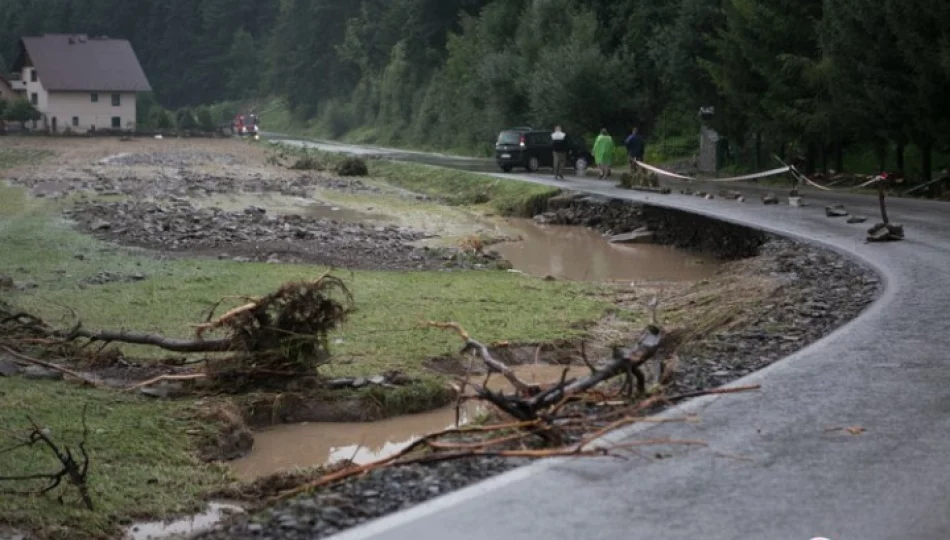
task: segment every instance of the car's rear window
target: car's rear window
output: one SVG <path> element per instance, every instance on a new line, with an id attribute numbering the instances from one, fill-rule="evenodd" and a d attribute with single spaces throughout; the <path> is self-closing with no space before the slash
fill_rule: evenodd
<path id="1" fill-rule="evenodd" d="M 512 131 L 504 131 L 499 134 L 497 144 L 519 144 L 521 136 L 520 132 Z"/>

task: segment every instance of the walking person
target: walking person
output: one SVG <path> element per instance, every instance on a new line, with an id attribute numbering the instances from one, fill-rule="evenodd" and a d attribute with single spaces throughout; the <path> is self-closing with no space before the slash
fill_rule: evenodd
<path id="1" fill-rule="evenodd" d="M 636 162 L 643 162 L 645 147 L 645 142 L 638 132 L 638 128 L 634 125 L 629 136 L 625 139 L 624 144 L 627 149 L 628 155 L 630 162 L 631 172 L 637 168 Z"/>
<path id="2" fill-rule="evenodd" d="M 613 139 L 609 134 L 606 128 L 603 128 L 594 143 L 593 150 L 595 160 L 601 172 L 598 179 L 602 179 L 610 177 L 612 170 L 611 169 L 615 146 Z"/>
<path id="3" fill-rule="evenodd" d="M 568 142 L 565 134 L 560 125 L 556 125 L 554 131 L 551 136 L 552 140 L 553 158 L 554 173 L 555 179 L 564 179 L 562 172 L 567 160 Z"/>

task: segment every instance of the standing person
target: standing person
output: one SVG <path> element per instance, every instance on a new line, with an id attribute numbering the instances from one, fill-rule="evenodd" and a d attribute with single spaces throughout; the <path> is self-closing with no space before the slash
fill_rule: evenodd
<path id="1" fill-rule="evenodd" d="M 594 143 L 593 150 L 595 160 L 601 172 L 599 179 L 603 179 L 609 177 L 612 173 L 611 168 L 615 145 L 613 139 L 608 133 L 607 129 L 603 128 Z"/>
<path id="2" fill-rule="evenodd" d="M 638 129 L 635 125 L 631 131 L 630 135 L 625 139 L 624 144 L 627 149 L 630 165 L 632 170 L 636 168 L 635 162 L 642 162 L 644 157 L 645 143 L 643 139 L 638 133 Z"/>
<path id="3" fill-rule="evenodd" d="M 555 179 L 564 179 L 562 172 L 567 159 L 568 142 L 565 134 L 562 130 L 560 125 L 556 125 L 554 131 L 551 136 L 552 140 L 553 158 L 554 173 Z"/>

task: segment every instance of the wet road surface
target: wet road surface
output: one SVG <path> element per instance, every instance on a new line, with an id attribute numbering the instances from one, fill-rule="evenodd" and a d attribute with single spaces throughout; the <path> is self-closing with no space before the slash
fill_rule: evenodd
<path id="1" fill-rule="evenodd" d="M 875 197 L 804 191 L 807 207 L 766 206 L 753 198 L 768 188 L 722 186 L 750 193 L 746 203 L 681 195 L 657 195 L 616 189 L 612 184 L 578 177 L 556 182 L 545 176 L 496 174 L 504 177 L 685 210 L 822 244 L 866 262 L 880 274 L 886 287 L 880 299 L 857 319 L 817 343 L 733 384 L 763 384 L 761 392 L 698 399 L 664 413 L 673 417 L 689 411 L 701 416 L 700 426 L 661 424 L 620 430 L 609 435 L 608 441 L 668 437 L 705 440 L 709 448 L 671 448 L 669 459 L 619 461 L 557 458 L 525 467 L 336 536 L 341 540 L 368 539 L 550 539 L 807 540 L 820 535 L 835 540 L 950 539 L 950 380 L 950 324 L 947 320 L 950 290 L 950 206 L 938 202 L 891 199 L 887 205 L 892 221 L 905 224 L 908 239 L 895 244 L 866 244 L 864 233 L 878 211 Z M 843 218 L 825 218 L 823 205 L 841 203 L 855 214 L 873 216 L 867 224 L 847 224 Z M 866 430 L 856 435 L 832 428 L 859 426 Z"/>

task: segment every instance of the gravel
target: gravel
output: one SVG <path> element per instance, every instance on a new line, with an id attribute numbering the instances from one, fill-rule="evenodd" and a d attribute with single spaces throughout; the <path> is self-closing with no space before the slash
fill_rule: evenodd
<path id="1" fill-rule="evenodd" d="M 711 388 L 727 383 L 768 365 L 813 342 L 859 314 L 877 296 L 880 285 L 877 277 L 870 271 L 833 252 L 783 239 L 772 238 L 763 246 L 759 257 L 739 264 L 755 264 L 756 274 L 779 279 L 782 284 L 759 310 L 748 315 L 748 323 L 732 331 L 713 335 L 681 352 L 676 381 L 671 392 L 676 393 Z M 325 537 L 367 521 L 414 505 L 524 464 L 524 460 L 482 459 L 475 458 L 430 465 L 415 465 L 375 470 L 367 475 L 336 484 L 312 494 L 285 501 L 250 516 L 239 516 L 200 536 L 205 539 L 315 539 Z"/>
<path id="2" fill-rule="evenodd" d="M 386 514 L 392 513 L 521 465 L 524 461 L 493 458 L 478 458 L 442 463 L 430 466 L 410 465 L 397 468 L 376 470 L 347 482 L 337 484 L 315 493 L 293 499 L 253 515 L 239 517 L 197 537 L 205 539 L 261 539 L 306 540 L 328 536 Z"/>
<path id="3" fill-rule="evenodd" d="M 102 203 L 79 203 L 65 214 L 83 230 L 103 239 L 126 245 L 190 254 L 214 256 L 223 259 L 277 263 L 306 262 L 351 269 L 398 270 L 425 270 L 463 268 L 506 269 L 510 267 L 494 255 L 467 253 L 456 249 L 419 247 L 413 243 L 435 236 L 405 227 L 367 223 L 355 223 L 295 215 L 270 215 L 265 209 L 252 206 L 240 211 L 226 211 L 218 208 L 196 207 L 187 199 L 176 198 L 168 202 L 132 200 Z M 93 284 L 136 279 L 140 276 L 115 276 L 110 274 L 94 277 Z"/>

